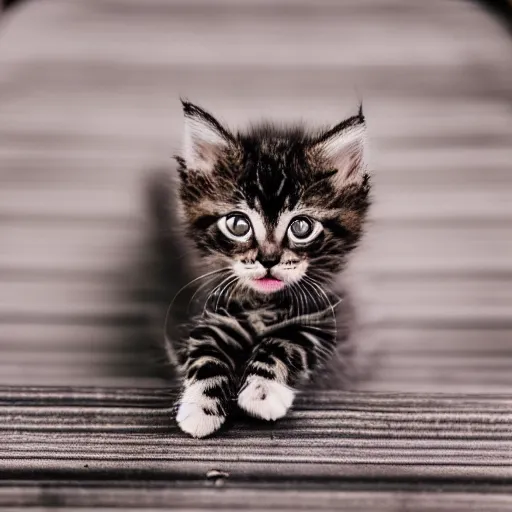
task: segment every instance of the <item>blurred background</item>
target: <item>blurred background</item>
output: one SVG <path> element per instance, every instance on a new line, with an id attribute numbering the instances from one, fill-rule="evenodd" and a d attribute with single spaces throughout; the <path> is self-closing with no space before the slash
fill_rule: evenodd
<path id="1" fill-rule="evenodd" d="M 510 3 L 504 2 L 373 0 L 40 0 L 5 2 L 0 22 L 0 385 L 30 385 L 165 386 L 165 370 L 154 348 L 163 333 L 162 305 L 170 298 L 167 288 L 170 267 L 179 279 L 179 254 L 171 254 L 165 266 L 155 250 L 153 221 L 147 206 L 147 184 L 155 168 L 173 172 L 171 156 L 180 150 L 182 123 L 180 95 L 209 109 L 234 128 L 264 117 L 280 121 L 306 120 L 310 124 L 333 124 L 354 113 L 362 97 L 369 127 L 375 201 L 367 237 L 354 259 L 349 276 L 359 307 L 363 342 L 381 347 L 377 365 L 358 386 L 374 390 L 464 392 L 512 391 L 512 63 Z"/>

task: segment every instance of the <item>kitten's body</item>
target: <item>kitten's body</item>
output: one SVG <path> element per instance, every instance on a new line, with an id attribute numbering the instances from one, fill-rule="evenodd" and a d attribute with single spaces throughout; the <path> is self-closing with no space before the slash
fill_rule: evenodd
<path id="1" fill-rule="evenodd" d="M 181 211 L 187 235 L 193 242 L 205 270 L 195 302 L 199 306 L 186 337 L 173 345 L 183 378 L 183 392 L 180 399 L 177 420 L 183 430 L 196 437 L 209 435 L 221 426 L 235 403 L 249 415 L 272 421 L 284 415 L 292 404 L 296 390 L 313 378 L 329 363 L 335 352 L 348 352 L 347 304 L 344 294 L 337 289 L 337 276 L 344 267 L 347 255 L 356 245 L 361 235 L 368 205 L 369 181 L 363 161 L 364 123 L 362 112 L 324 133 L 310 134 L 301 128 L 280 129 L 267 125 L 251 129 L 245 134 L 231 134 L 208 113 L 189 103 L 184 103 L 186 131 L 183 157 L 179 157 Z"/>

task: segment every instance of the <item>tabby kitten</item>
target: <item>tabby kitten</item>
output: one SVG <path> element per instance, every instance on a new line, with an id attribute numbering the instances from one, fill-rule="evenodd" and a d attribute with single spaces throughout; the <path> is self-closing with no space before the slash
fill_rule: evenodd
<path id="1" fill-rule="evenodd" d="M 311 133 L 301 127 L 281 128 L 267 124 L 254 127 L 243 133 L 232 133 L 210 114 L 192 103 L 182 101 L 185 119 L 184 149 L 181 157 L 177 157 L 180 178 L 179 199 L 186 230 L 207 270 L 203 276 L 207 292 L 182 348 L 175 353 L 183 376 L 183 385 L 176 418 L 181 430 L 195 437 L 204 437 L 218 430 L 235 404 L 248 415 L 267 420 L 275 420 L 284 416 L 291 407 L 298 388 L 310 380 L 333 356 L 337 344 L 346 343 L 347 333 L 337 322 L 343 310 L 344 300 L 335 290 L 336 276 L 344 267 L 347 256 L 360 239 L 369 203 L 369 178 L 364 161 L 365 123 L 362 111 L 324 132 Z"/>

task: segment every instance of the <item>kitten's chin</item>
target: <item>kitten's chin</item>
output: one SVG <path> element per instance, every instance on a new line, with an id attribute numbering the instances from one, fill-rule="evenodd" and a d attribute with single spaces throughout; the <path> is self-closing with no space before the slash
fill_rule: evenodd
<path id="1" fill-rule="evenodd" d="M 266 278 L 255 279 L 251 279 L 248 284 L 255 290 L 261 293 L 269 294 L 277 292 L 281 290 L 286 286 L 285 282 L 277 279 L 264 277 Z"/>

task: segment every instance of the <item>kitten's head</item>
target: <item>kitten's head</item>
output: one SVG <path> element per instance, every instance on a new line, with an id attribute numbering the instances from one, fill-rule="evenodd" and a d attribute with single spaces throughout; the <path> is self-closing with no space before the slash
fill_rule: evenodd
<path id="1" fill-rule="evenodd" d="M 180 178 L 180 197 L 189 234 L 202 254 L 213 269 L 228 268 L 239 283 L 260 294 L 271 294 L 299 282 L 327 285 L 343 267 L 347 255 L 355 246 L 360 238 L 369 202 L 369 179 L 364 162 L 365 124 L 362 109 L 354 116 L 323 132 L 312 134 L 299 127 L 284 129 L 267 124 L 252 128 L 245 133 L 232 133 L 207 112 L 188 102 L 183 102 L 185 121 L 184 153 L 178 158 Z"/>

